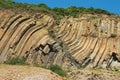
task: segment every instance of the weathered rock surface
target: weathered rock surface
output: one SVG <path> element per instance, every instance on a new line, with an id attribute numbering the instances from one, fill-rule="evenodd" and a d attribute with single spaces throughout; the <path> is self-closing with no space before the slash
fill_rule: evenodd
<path id="1" fill-rule="evenodd" d="M 70 79 L 73 80 L 120 80 L 120 72 L 112 71 L 105 70 L 99 69 L 94 70 L 92 69 L 85 69 L 83 70 L 79 70 L 73 71 L 68 73 Z"/>
<path id="2" fill-rule="evenodd" d="M 0 47 L 0 63 L 4 63 L 6 61 L 16 57 L 20 58 L 24 57 L 25 58 L 27 63 L 32 64 L 37 64 L 41 66 L 47 66 L 55 64 L 62 66 L 66 66 L 69 67 L 64 63 L 66 59 L 70 60 L 66 62 L 72 63 L 75 62 L 70 59 L 70 57 L 67 57 L 67 56 L 59 42 L 54 39 L 51 35 L 50 30 L 51 29 L 55 26 L 55 21 L 52 15 L 47 14 L 43 13 L 31 13 L 23 11 L 23 13 L 17 12 L 18 11 L 14 11 L 7 9 L 9 10 L 5 9 L 7 10 L 0 10 Z M 75 67 L 76 67 L 74 63 L 74 65 L 68 64 Z"/>
<path id="3" fill-rule="evenodd" d="M 94 67 L 111 68 L 116 70 L 120 70 L 120 20 L 119 22 L 120 18 L 119 16 L 97 15 L 84 14 L 77 18 L 68 18 L 61 20 L 60 25 L 59 24 L 57 28 L 54 29 L 56 30 L 54 35 L 56 35 L 56 38 L 61 41 L 65 43 L 64 44 L 67 50 L 78 63 L 79 63 L 80 67 L 84 68 L 85 67 L 89 67 L 96 68 Z"/>
<path id="4" fill-rule="evenodd" d="M 31 64 L 38 64 L 42 66 L 48 66 L 54 64 L 60 65 L 61 66 L 65 69 L 72 69 L 89 67 L 96 68 L 94 67 L 110 68 L 113 70 L 120 70 L 120 20 L 119 22 L 120 18 L 119 16 L 111 15 L 113 16 L 105 15 L 96 15 L 84 14 L 80 16 L 77 18 L 73 18 L 71 17 L 62 19 L 59 24 L 56 24 L 56 22 L 52 16 L 47 14 L 41 13 L 29 13 L 25 12 L 21 13 L 10 10 L 1 10 L 0 13 L 0 62 L 2 63 L 7 60 L 17 57 L 21 58 L 24 57 L 26 58 L 26 62 L 30 63 Z"/>

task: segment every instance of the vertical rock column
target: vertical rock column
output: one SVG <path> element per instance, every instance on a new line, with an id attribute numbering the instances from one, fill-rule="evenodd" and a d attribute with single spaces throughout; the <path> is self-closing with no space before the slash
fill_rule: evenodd
<path id="1" fill-rule="evenodd" d="M 101 31 L 102 21 L 100 19 L 99 26 L 99 34 L 98 32 L 99 36 L 97 37 L 101 37 Z"/>
<path id="2" fill-rule="evenodd" d="M 85 19 L 83 22 L 83 29 L 82 27 L 83 31 L 83 35 L 86 35 L 86 31 L 87 23 L 88 23 Z"/>
<path id="3" fill-rule="evenodd" d="M 111 29 L 111 33 L 114 34 L 114 30 L 115 24 L 114 20 L 112 20 Z"/>
<path id="4" fill-rule="evenodd" d="M 117 31 L 118 29 L 117 34 L 118 38 L 117 39 L 117 52 L 120 56 L 120 22 L 118 22 L 117 27 L 118 27 Z"/>
<path id="5" fill-rule="evenodd" d="M 118 29 L 117 30 L 117 34 L 119 38 L 120 36 L 120 22 L 118 22 L 117 25 Z"/>
<path id="6" fill-rule="evenodd" d="M 111 33 L 111 27 L 110 29 L 111 25 L 110 27 L 110 21 L 108 21 L 107 28 L 107 36 L 110 37 Z"/>

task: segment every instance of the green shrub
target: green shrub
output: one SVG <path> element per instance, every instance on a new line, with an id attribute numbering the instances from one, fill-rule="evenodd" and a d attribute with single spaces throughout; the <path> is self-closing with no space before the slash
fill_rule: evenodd
<path id="1" fill-rule="evenodd" d="M 27 65 L 29 63 L 24 62 L 27 60 L 23 57 L 21 58 L 15 57 L 17 58 L 13 58 L 10 60 L 8 60 L 4 62 L 5 64 L 18 65 Z"/>
<path id="2" fill-rule="evenodd" d="M 63 47 L 64 46 L 64 42 L 60 41 L 62 42 L 59 42 L 60 46 Z"/>
<path id="3" fill-rule="evenodd" d="M 92 14 L 105 14 L 109 15 L 114 14 L 109 12 L 105 10 L 104 10 L 97 8 L 99 9 L 96 9 L 92 7 L 88 8 L 80 7 L 71 6 L 67 8 L 57 8 L 57 7 L 52 9 L 52 8 L 49 7 L 45 4 L 37 4 L 39 5 L 35 4 L 31 4 L 23 3 L 13 2 L 13 0 L 1 0 L 0 3 L 0 7 L 5 8 L 7 8 L 19 10 L 34 11 L 39 11 L 51 14 L 53 15 L 55 19 L 59 20 L 63 17 L 65 16 L 69 16 L 78 17 L 79 14 L 87 13 Z M 97 17 L 92 17 L 95 18 Z"/>
<path id="4" fill-rule="evenodd" d="M 95 34 L 92 34 L 91 37 L 95 38 L 99 37 Z"/>
<path id="5" fill-rule="evenodd" d="M 52 65 L 47 68 L 54 72 L 63 77 L 66 77 L 67 75 L 67 74 L 60 66 L 56 65 Z"/>
<path id="6" fill-rule="evenodd" d="M 111 34 L 111 36 L 109 37 L 114 38 L 118 36 L 115 34 Z"/>

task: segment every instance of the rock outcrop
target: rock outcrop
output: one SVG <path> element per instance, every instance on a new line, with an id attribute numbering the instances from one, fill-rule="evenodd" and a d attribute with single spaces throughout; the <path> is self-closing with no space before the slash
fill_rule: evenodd
<path id="1" fill-rule="evenodd" d="M 68 75 L 69 79 L 74 80 L 112 80 L 117 79 L 115 80 L 120 80 L 120 76 L 119 72 L 105 70 L 99 69 L 94 70 L 96 69 L 85 69 L 81 70 L 82 69 L 74 71 L 68 73 L 69 77 Z"/>
<path id="2" fill-rule="evenodd" d="M 36 64 L 50 66 L 48 65 L 56 64 L 61 66 L 65 69 L 70 69 L 90 67 L 94 68 L 95 67 L 110 68 L 116 70 L 120 70 L 120 20 L 119 22 L 120 18 L 119 16 L 111 15 L 113 16 L 105 15 L 95 15 L 85 14 L 81 15 L 77 18 L 67 17 L 61 20 L 60 23 L 56 22 L 54 18 L 51 15 L 43 13 L 31 13 L 25 12 L 21 13 L 16 11 L 8 10 L 1 10 L 0 13 L 0 62 L 2 63 L 7 60 L 9 60 L 13 58 L 18 57 L 20 58 L 25 57 L 27 62 L 31 64 Z"/>
<path id="3" fill-rule="evenodd" d="M 57 39 L 63 42 L 64 42 L 65 45 L 67 50 L 78 63 L 79 63 L 80 67 L 84 68 L 86 67 L 90 67 L 94 68 L 95 67 L 110 68 L 119 70 L 120 68 L 120 20 L 119 22 L 120 18 L 119 16 L 98 15 L 97 15 L 84 14 L 76 18 L 65 18 L 63 21 L 62 19 L 59 26 L 58 24 L 58 28 L 55 28 L 55 34 Z"/>
<path id="4" fill-rule="evenodd" d="M 0 22 L 1 20 L 0 27 L 0 62 L 2 63 L 6 61 L 17 57 L 20 58 L 25 58 L 27 63 L 32 64 L 37 64 L 41 66 L 47 66 L 55 64 L 66 67 L 67 65 L 67 64 L 62 62 L 66 62 L 65 60 L 67 59 L 69 63 L 75 63 L 75 59 L 74 61 L 72 61 L 70 56 L 67 56 L 70 54 L 66 54 L 63 49 L 59 42 L 54 39 L 50 34 L 50 28 L 54 28 L 52 27 L 55 26 L 55 21 L 52 15 L 47 14 L 43 13 L 33 13 L 25 12 L 21 13 L 16 11 L 8 10 L 1 10 L 0 13 Z M 76 67 L 75 65 L 68 64 L 70 65 Z"/>

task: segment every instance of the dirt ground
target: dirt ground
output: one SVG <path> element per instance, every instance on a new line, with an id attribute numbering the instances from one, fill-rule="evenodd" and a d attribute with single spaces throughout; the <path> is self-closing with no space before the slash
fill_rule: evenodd
<path id="1" fill-rule="evenodd" d="M 25 66 L 15 65 L 8 65 L 0 64 L 0 80 L 67 80 L 54 73 L 48 70 L 40 68 L 40 67 Z"/>
<path id="2" fill-rule="evenodd" d="M 49 70 L 44 69 L 39 67 L 28 66 L 20 65 L 10 65 L 0 64 L 0 80 L 120 80 L 120 72 L 118 71 L 114 71 L 99 69 L 83 69 L 75 70 L 71 72 L 68 72 L 68 78 L 70 79 L 68 79 L 61 77 L 58 75 L 54 73 Z"/>

